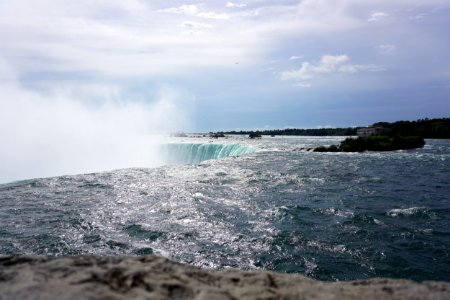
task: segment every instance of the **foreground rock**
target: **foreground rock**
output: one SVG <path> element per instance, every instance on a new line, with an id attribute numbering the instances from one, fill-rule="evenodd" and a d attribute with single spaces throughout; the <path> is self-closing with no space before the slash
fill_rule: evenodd
<path id="1" fill-rule="evenodd" d="M 429 282 L 417 283 L 405 280 L 379 279 L 335 283 L 315 281 L 301 276 L 259 271 L 250 272 L 235 270 L 221 272 L 201 270 L 194 267 L 173 262 L 163 258 L 154 256 L 134 257 L 84 257 L 49 258 L 45 257 L 0 257 L 0 299 L 205 299 L 378 299 L 450 299 L 450 283 L 442 282 Z"/>

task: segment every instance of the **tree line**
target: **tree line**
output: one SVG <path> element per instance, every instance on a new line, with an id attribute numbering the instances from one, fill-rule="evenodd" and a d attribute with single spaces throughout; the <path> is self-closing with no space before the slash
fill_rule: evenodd
<path id="1" fill-rule="evenodd" d="M 352 128 L 329 128 L 307 129 L 299 129 L 295 128 L 281 129 L 261 130 L 251 131 L 250 130 L 244 131 L 232 131 L 218 132 L 218 134 L 248 135 L 253 134 L 257 135 L 282 136 L 347 136 L 356 135 L 357 128 Z"/>
<path id="2" fill-rule="evenodd" d="M 424 138 L 450 139 L 450 118 L 446 118 L 430 119 L 426 118 L 413 121 L 381 122 L 376 123 L 371 126 L 377 126 L 385 128 L 383 134 L 391 137 L 398 136 L 418 136 Z M 240 135 L 249 135 L 260 136 L 264 135 L 269 136 L 352 136 L 356 135 L 358 129 L 364 127 L 349 127 L 345 128 L 327 128 L 305 129 L 292 128 L 282 129 L 258 130 L 254 131 L 250 130 L 232 131 L 222 131 L 215 133 L 221 135 L 227 134 Z"/>
<path id="3" fill-rule="evenodd" d="M 391 137 L 398 136 L 419 136 L 425 138 L 446 139 L 450 139 L 450 118 L 442 118 L 440 119 L 420 119 L 416 121 L 399 121 L 391 123 L 385 122 L 379 122 L 374 124 L 373 126 L 379 126 L 384 128 L 384 134 Z"/>

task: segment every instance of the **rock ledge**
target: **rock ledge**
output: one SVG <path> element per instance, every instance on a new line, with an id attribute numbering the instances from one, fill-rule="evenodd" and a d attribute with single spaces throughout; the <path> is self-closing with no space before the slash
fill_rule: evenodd
<path id="1" fill-rule="evenodd" d="M 262 271 L 251 271 L 229 270 L 223 272 L 198 269 L 192 266 L 180 264 L 158 256 L 126 257 L 99 257 L 89 256 L 67 257 L 38 257 L 22 256 L 20 257 L 0 257 L 0 299 L 171 299 L 313 299 L 450 299 L 450 283 L 430 281 L 419 283 L 407 280 L 375 279 L 346 282 L 320 282 L 301 276 Z"/>

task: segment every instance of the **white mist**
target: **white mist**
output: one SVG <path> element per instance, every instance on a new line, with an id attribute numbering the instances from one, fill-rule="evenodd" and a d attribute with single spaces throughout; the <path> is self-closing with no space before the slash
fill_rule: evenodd
<path id="1" fill-rule="evenodd" d="M 113 88 L 101 87 L 99 96 L 99 89 L 92 88 L 92 93 L 97 93 L 95 102 L 78 99 L 72 92 L 62 89 L 44 92 L 36 90 L 26 89 L 16 84 L 0 85 L 0 134 L 1 138 L 0 157 L 0 183 L 31 178 L 106 171 L 120 168 L 139 167 L 154 167 L 162 163 L 158 153 L 158 146 L 161 135 L 186 128 L 188 119 L 179 103 L 178 95 L 166 88 L 152 101 L 144 101 L 120 100 L 120 92 Z"/>

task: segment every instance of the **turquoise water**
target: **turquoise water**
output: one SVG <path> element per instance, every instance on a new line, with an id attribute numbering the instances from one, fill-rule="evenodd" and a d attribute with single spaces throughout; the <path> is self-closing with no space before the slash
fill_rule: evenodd
<path id="1" fill-rule="evenodd" d="M 233 143 L 229 144 L 207 143 L 169 143 L 161 147 L 160 151 L 164 159 L 167 164 L 185 164 L 200 163 L 200 162 L 212 159 L 217 159 L 232 156 L 239 156 L 255 152 L 255 148 L 251 146 L 247 146 Z"/>
<path id="2" fill-rule="evenodd" d="M 28 180 L 0 185 L 0 255 L 38 254 L 43 255 L 76 255 L 80 254 L 125 255 L 157 254 L 204 268 L 222 269 L 232 267 L 247 269 L 262 269 L 301 274 L 323 280 L 346 280 L 379 277 L 407 278 L 417 280 L 450 280 L 450 140 L 429 140 L 423 149 L 383 153 L 314 153 L 303 150 L 314 146 L 338 143 L 338 138 L 265 138 L 253 141 L 237 138 L 211 143 L 207 140 L 177 141 L 161 148 L 166 155 L 167 165 L 157 168 L 126 169 L 101 173 Z"/>

